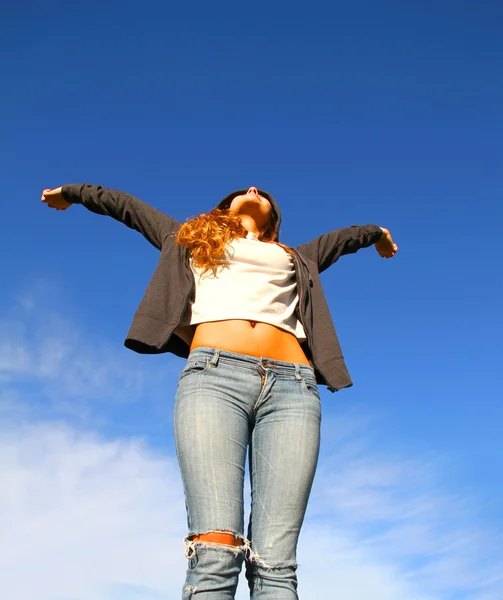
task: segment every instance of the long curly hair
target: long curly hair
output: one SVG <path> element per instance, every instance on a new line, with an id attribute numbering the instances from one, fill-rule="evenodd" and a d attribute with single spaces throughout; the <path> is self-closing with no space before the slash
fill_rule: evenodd
<path id="1" fill-rule="evenodd" d="M 225 251 L 227 246 L 233 239 L 246 237 L 247 233 L 238 216 L 232 213 L 227 209 L 221 209 L 217 208 L 208 213 L 203 213 L 185 222 L 178 231 L 176 239 L 177 244 L 189 249 L 191 258 L 195 267 L 203 269 L 203 274 L 209 271 L 216 275 L 217 269 L 225 263 Z M 257 236 L 260 241 L 276 243 L 290 252 L 289 248 L 277 242 L 276 226 L 276 219 L 272 215 L 266 226 Z"/>

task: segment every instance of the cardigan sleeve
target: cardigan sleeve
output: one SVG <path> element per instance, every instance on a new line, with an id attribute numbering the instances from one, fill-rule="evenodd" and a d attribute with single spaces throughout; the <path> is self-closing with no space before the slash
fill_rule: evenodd
<path id="1" fill-rule="evenodd" d="M 151 244 L 160 250 L 167 235 L 176 232 L 180 225 L 177 220 L 163 213 L 146 203 L 133 196 L 117 190 L 112 190 L 108 188 L 86 183 L 82 184 L 71 184 L 62 186 L 62 193 L 65 200 L 73 204 L 81 204 L 93 213 L 109 216 L 123 223 L 127 226 L 141 233 Z"/>
<path id="2" fill-rule="evenodd" d="M 342 255 L 354 253 L 363 248 L 368 247 L 377 242 L 381 237 L 383 233 L 382 229 L 376 225 L 355 226 L 333 230 L 318 237 L 307 243 L 300 245 L 296 250 L 302 255 L 318 264 L 319 271 L 320 273 L 336 262 Z"/>

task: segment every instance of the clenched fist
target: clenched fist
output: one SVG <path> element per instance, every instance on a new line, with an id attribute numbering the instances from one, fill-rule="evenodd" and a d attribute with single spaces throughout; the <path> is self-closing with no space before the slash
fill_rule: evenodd
<path id="1" fill-rule="evenodd" d="M 64 199 L 62 192 L 62 187 L 59 187 L 52 190 L 50 189 L 44 189 L 42 193 L 41 200 L 42 202 L 46 203 L 48 207 L 58 210 L 66 210 L 72 205 Z"/>
<path id="2" fill-rule="evenodd" d="M 379 240 L 375 244 L 376 249 L 380 256 L 386 258 L 390 258 L 394 256 L 398 250 L 398 246 L 393 242 L 390 232 L 385 228 L 381 228 L 383 232 L 383 234 Z"/>

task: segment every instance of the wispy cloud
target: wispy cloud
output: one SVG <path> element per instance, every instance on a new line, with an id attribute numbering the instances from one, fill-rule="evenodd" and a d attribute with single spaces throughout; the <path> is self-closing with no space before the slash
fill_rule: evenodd
<path id="1" fill-rule="evenodd" d="M 492 530 L 480 515 L 484 505 L 484 498 L 466 489 L 450 489 L 445 482 L 450 462 L 437 456 L 413 457 L 407 454 L 391 456 L 381 453 L 365 441 L 368 433 L 364 428 L 352 428 L 350 435 L 337 438 L 337 451 L 331 454 L 325 453 L 318 474 L 310 509 L 311 518 L 321 527 L 332 531 L 336 539 L 346 538 L 351 541 L 346 550 L 361 555 L 374 566 L 393 567 L 395 581 L 407 582 L 418 598 L 479 599 L 481 593 L 494 600 L 503 596 L 503 538 L 501 530 Z"/>
<path id="2" fill-rule="evenodd" d="M 4 382 L 37 382 L 51 388 L 52 392 L 71 397 L 99 397 L 112 399 L 119 398 L 135 399 L 140 396 L 146 383 L 151 381 L 155 369 L 145 364 L 144 357 L 133 356 L 118 343 L 113 344 L 93 332 L 92 336 L 87 335 L 73 324 L 56 313 L 46 312 L 43 317 L 31 314 L 25 316 L 23 320 L 0 320 L 0 369 Z M 161 374 L 158 368 L 157 377 Z"/>
<path id="3" fill-rule="evenodd" d="M 85 422 L 98 407 L 127 406 L 148 396 L 150 407 L 171 388 L 174 393 L 177 372 L 180 368 L 180 360 L 166 355 L 155 357 L 136 354 L 124 348 L 121 340 L 110 341 L 98 332 L 90 332 L 45 304 L 24 297 L 0 318 L 0 393 L 5 404 L 7 395 L 12 399 L 16 397 L 17 404 L 29 403 L 32 411 L 34 406 L 44 404 L 44 410 L 57 414 L 65 414 Z"/>

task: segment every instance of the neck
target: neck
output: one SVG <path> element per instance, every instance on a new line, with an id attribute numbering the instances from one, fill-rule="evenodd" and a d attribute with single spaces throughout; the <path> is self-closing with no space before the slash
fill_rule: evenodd
<path id="1" fill-rule="evenodd" d="M 240 215 L 240 217 L 241 223 L 246 230 L 253 233 L 258 237 L 260 233 L 260 231 L 257 226 L 256 222 L 251 216 L 247 215 Z"/>

